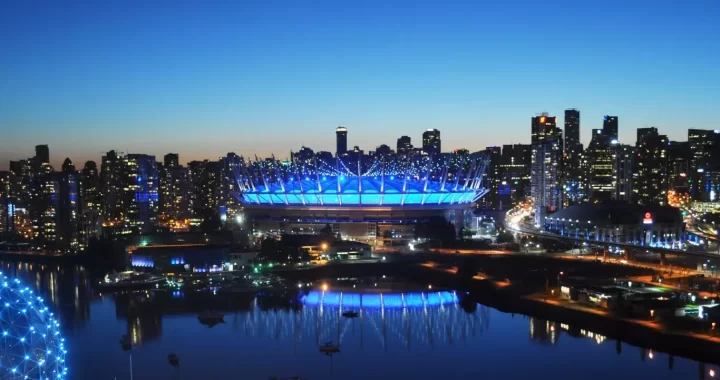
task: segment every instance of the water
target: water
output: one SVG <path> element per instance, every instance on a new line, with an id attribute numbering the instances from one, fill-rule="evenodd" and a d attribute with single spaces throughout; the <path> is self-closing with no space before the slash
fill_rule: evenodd
<path id="1" fill-rule="evenodd" d="M 91 291 L 89 273 L 82 268 L 0 263 L 3 272 L 19 278 L 29 286 L 38 288 L 59 315 L 68 346 L 69 375 L 71 379 L 130 379 L 130 360 L 133 367 L 133 379 L 267 379 L 271 376 L 285 377 L 300 376 L 305 379 L 433 379 L 442 378 L 525 379 L 529 378 L 606 379 L 710 379 L 717 367 L 678 357 L 672 359 L 666 354 L 632 346 L 574 327 L 520 315 L 512 315 L 479 305 L 464 308 L 453 301 L 451 294 L 384 296 L 385 308 L 365 306 L 359 318 L 345 318 L 340 315 L 337 305 L 358 302 L 358 297 L 344 292 L 342 301 L 337 301 L 338 294 L 332 293 L 323 302 L 315 292 L 308 295 L 303 303 L 286 304 L 284 308 L 272 309 L 273 301 L 265 299 L 207 294 L 138 293 L 130 295 L 97 294 Z M 225 310 L 225 322 L 210 328 L 199 323 L 197 313 L 207 308 Z M 328 356 L 319 352 L 318 346 L 330 341 L 340 344 L 340 353 Z M 123 351 L 119 342 L 121 335 L 128 335 L 136 344 L 132 351 Z M 167 363 L 170 352 L 180 356 L 180 366 L 176 368 Z M 374 301 L 367 297 L 362 305 L 372 305 Z"/>

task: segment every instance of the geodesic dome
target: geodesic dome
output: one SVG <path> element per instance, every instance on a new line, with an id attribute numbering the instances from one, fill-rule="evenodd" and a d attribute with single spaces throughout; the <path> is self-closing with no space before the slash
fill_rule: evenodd
<path id="1" fill-rule="evenodd" d="M 19 280 L 10 278 L 0 273 L 0 380 L 49 380 L 66 379 L 67 371 L 65 360 L 66 349 L 59 330 L 59 324 L 54 315 L 44 303 L 42 298 L 27 287 L 23 286 Z"/>

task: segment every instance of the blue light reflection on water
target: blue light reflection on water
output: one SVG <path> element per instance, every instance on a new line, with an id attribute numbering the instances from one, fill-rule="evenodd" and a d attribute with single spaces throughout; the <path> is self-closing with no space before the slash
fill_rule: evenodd
<path id="1" fill-rule="evenodd" d="M 225 311 L 225 323 L 209 328 L 198 323 L 197 313 L 206 305 L 188 292 L 179 297 L 169 293 L 164 296 L 140 293 L 132 297 L 104 294 L 98 297 L 85 289 L 89 282 L 86 271 L 70 268 L 13 266 L 2 268 L 35 286 L 58 313 L 67 343 L 70 379 L 129 379 L 129 354 L 133 353 L 134 379 L 222 379 L 226 378 L 265 379 L 271 376 L 300 376 L 313 380 L 336 379 L 432 379 L 441 378 L 526 379 L 530 378 L 591 379 L 698 379 L 699 363 L 676 356 L 671 371 L 667 354 L 622 344 L 618 355 L 616 341 L 575 327 L 502 312 L 481 306 L 469 313 L 445 293 L 438 293 L 436 306 L 424 307 L 433 297 L 423 297 L 422 293 L 383 294 L 383 308 L 365 306 L 364 294 L 342 293 L 342 304 L 356 305 L 363 299 L 361 318 L 343 318 L 338 307 L 305 304 L 296 309 L 263 309 L 259 300 L 236 298 L 223 303 L 232 307 Z M 318 345 L 328 341 L 341 342 L 341 353 L 331 358 L 318 353 Z M 132 336 L 138 344 L 130 353 L 122 351 L 118 341 L 122 335 Z M 180 368 L 174 368 L 167 363 L 168 353 L 176 353 L 181 359 Z M 708 364 L 704 369 L 707 379 L 710 370 L 718 371 L 718 367 Z M 404 302 L 408 307 L 396 307 Z"/>

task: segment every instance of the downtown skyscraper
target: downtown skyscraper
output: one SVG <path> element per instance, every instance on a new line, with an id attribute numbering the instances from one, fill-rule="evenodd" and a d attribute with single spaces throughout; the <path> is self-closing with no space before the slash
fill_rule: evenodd
<path id="1" fill-rule="evenodd" d="M 563 183 L 564 199 L 564 204 L 567 206 L 584 202 L 587 197 L 587 186 L 586 171 L 583 162 L 584 147 L 580 140 L 580 111 L 576 109 L 566 109 L 564 115 L 564 131 L 565 135 L 564 156 L 564 179 Z"/>
<path id="2" fill-rule="evenodd" d="M 422 136 L 423 144 L 422 148 L 425 153 L 434 157 L 439 157 L 441 150 L 441 142 L 440 131 L 436 129 L 429 129 L 424 132 Z"/>
<path id="3" fill-rule="evenodd" d="M 347 128 L 340 126 L 336 128 L 336 156 L 343 156 L 347 154 L 348 150 L 347 136 L 348 132 Z"/>
<path id="4" fill-rule="evenodd" d="M 667 196 L 668 180 L 667 176 L 668 154 L 668 138 L 664 135 L 660 135 L 655 127 L 648 128 L 637 128 L 636 150 L 637 156 L 635 175 L 636 174 L 633 190 L 635 194 L 635 200 L 641 204 L 659 204 L 663 205 L 667 203 Z"/>

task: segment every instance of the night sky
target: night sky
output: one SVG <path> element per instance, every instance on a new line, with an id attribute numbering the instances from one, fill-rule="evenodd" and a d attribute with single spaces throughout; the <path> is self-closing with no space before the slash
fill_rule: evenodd
<path id="1" fill-rule="evenodd" d="M 334 151 L 334 128 L 341 124 L 349 129 L 348 144 L 370 150 L 383 143 L 393 146 L 399 135 L 410 135 L 417 146 L 426 128 L 440 128 L 444 152 L 461 147 L 476 151 L 490 145 L 529 143 L 530 118 L 543 110 L 562 119 L 564 108 L 581 109 L 582 142 L 588 143 L 591 128 L 601 128 L 603 114 L 620 116 L 620 142 L 635 144 L 635 128 L 656 126 L 672 140 L 686 140 L 688 128 L 720 129 L 720 0 L 558 1 L 554 0 L 460 1 L 183 1 L 25 1 L 0 1 L 0 170 L 7 168 L 8 160 L 31 157 L 36 144 L 50 144 L 52 162 L 57 168 L 66 156 L 79 165 L 109 150 L 151 154 L 180 153 L 181 162 L 204 158 L 213 159 L 228 153 L 286 156 L 304 144 L 316 150 Z"/>

